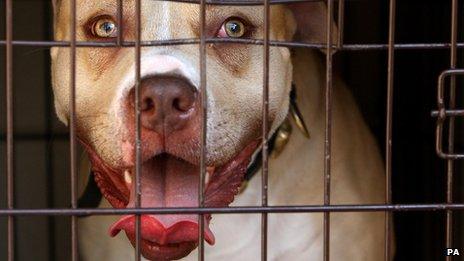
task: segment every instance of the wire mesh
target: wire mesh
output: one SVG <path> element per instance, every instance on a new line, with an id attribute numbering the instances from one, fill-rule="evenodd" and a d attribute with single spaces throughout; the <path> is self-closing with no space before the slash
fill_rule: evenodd
<path id="1" fill-rule="evenodd" d="M 78 248 L 77 217 L 85 215 L 111 215 L 132 214 L 136 215 L 135 229 L 136 233 L 135 259 L 140 261 L 140 227 L 142 214 L 198 214 L 199 226 L 199 260 L 204 260 L 204 214 L 218 213 L 225 214 L 246 214 L 257 213 L 261 214 L 261 260 L 267 260 L 268 213 L 323 213 L 323 252 L 325 261 L 330 260 L 330 212 L 370 212 L 385 211 L 385 260 L 391 260 L 392 212 L 399 211 L 446 211 L 446 247 L 453 247 L 452 214 L 454 210 L 464 210 L 464 204 L 453 203 L 453 189 L 454 161 L 464 158 L 464 154 L 455 154 L 454 149 L 454 117 L 464 116 L 464 110 L 456 110 L 456 75 L 464 73 L 463 69 L 457 69 L 457 50 L 464 47 L 464 43 L 459 43 L 457 38 L 458 30 L 457 18 L 458 14 L 457 0 L 452 0 L 451 21 L 451 43 L 395 43 L 395 19 L 396 0 L 390 0 L 388 44 L 343 44 L 344 10 L 344 0 L 338 0 L 338 39 L 332 39 L 334 0 L 327 0 L 327 20 L 326 43 L 308 43 L 270 40 L 270 5 L 277 4 L 320 1 L 302 0 L 223 1 L 199 0 L 168 0 L 175 2 L 184 2 L 200 4 L 200 39 L 176 39 L 145 41 L 141 40 L 141 0 L 135 0 L 136 16 L 136 41 L 124 41 L 122 25 L 118 31 L 118 36 L 115 42 L 82 42 L 76 40 L 76 0 L 70 2 L 70 41 L 27 41 L 13 40 L 13 25 L 12 0 L 6 0 L 6 21 L 7 27 L 5 40 L 0 40 L 0 45 L 6 46 L 7 136 L 7 181 L 8 209 L 0 209 L 0 216 L 8 216 L 8 260 L 14 260 L 14 217 L 19 216 L 48 215 L 53 216 L 71 216 L 72 224 L 72 260 L 78 260 L 79 253 Z M 141 154 L 140 108 L 141 54 L 142 46 L 199 45 L 200 61 L 200 82 L 202 111 L 201 156 L 198 208 L 142 208 L 141 201 L 140 174 Z M 103 48 L 118 47 L 134 48 L 136 84 L 135 93 L 135 140 L 136 162 L 135 181 L 136 200 L 135 207 L 131 209 L 87 209 L 77 208 L 76 123 L 76 49 L 89 47 L 99 47 Z M 19 209 L 14 207 L 14 191 L 13 154 L 14 150 L 13 113 L 13 46 L 70 47 L 70 119 L 69 128 L 71 167 L 71 209 Z M 206 125 L 207 121 L 206 62 L 206 47 L 207 43 L 237 43 L 263 46 L 262 153 L 262 198 L 260 207 L 232 207 L 218 208 L 204 207 L 204 186 L 206 171 Z M 324 169 L 324 204 L 303 206 L 268 206 L 268 152 L 269 128 L 268 124 L 269 110 L 269 47 L 286 47 L 320 49 L 326 52 L 325 126 Z M 385 204 L 373 205 L 331 205 L 330 198 L 331 179 L 332 107 L 333 56 L 335 52 L 350 51 L 369 51 L 372 50 L 386 50 L 388 55 L 387 90 L 386 137 L 385 169 L 386 173 Z M 437 118 L 437 132 L 436 145 L 438 155 L 447 160 L 447 179 L 446 204 L 392 204 L 392 190 L 391 186 L 392 168 L 392 133 L 394 70 L 394 56 L 396 50 L 417 50 L 420 49 L 450 49 L 450 69 L 443 72 L 439 77 L 438 92 L 438 110 L 432 112 L 432 116 Z M 205 31 L 207 5 L 263 5 L 264 35 L 263 39 L 230 39 L 208 38 Z M 449 108 L 444 107 L 444 81 L 445 77 L 451 77 L 450 86 Z M 447 153 L 443 152 L 442 136 L 444 121 L 449 116 Z M 123 25 L 123 0 L 118 0 L 118 24 Z"/>

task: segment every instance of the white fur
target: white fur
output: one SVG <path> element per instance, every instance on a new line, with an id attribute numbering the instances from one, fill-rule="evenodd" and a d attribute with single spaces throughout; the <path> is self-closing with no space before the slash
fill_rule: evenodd
<path id="1" fill-rule="evenodd" d="M 198 74 L 192 68 L 194 67 L 180 57 L 178 58 L 172 55 L 159 54 L 159 51 L 155 49 L 151 49 L 143 54 L 140 65 L 141 67 L 140 74 L 142 79 L 150 77 L 155 77 L 159 75 L 166 75 L 182 77 L 190 82 L 195 88 L 199 89 L 199 79 Z M 124 112 L 124 107 L 122 105 L 127 98 L 129 91 L 136 85 L 135 72 L 135 64 L 133 64 L 127 71 L 125 75 L 122 79 L 118 89 L 116 92 L 115 98 L 110 107 L 114 115 L 122 115 Z M 114 120 L 118 121 L 118 126 L 122 126 L 123 122 L 122 121 L 123 117 L 118 117 Z"/>

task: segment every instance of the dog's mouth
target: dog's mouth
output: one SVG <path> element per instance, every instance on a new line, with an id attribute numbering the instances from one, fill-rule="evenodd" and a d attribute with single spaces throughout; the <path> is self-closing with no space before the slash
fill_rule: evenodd
<path id="1" fill-rule="evenodd" d="M 141 206 L 145 208 L 178 207 L 198 207 L 198 191 L 200 176 L 200 167 L 168 153 L 161 153 L 142 163 L 140 170 L 141 198 Z M 198 214 L 165 214 L 161 215 L 141 215 L 141 252 L 144 257 L 151 260 L 169 260 L 182 258 L 195 249 L 198 243 Z M 205 207 L 224 207 L 230 204 L 239 190 L 252 155 L 257 150 L 258 141 L 253 141 L 228 162 L 220 166 L 208 166 L 204 193 L 205 199 Z M 133 208 L 135 204 L 135 168 L 116 170 L 109 167 L 87 146 L 86 147 L 91 159 L 96 182 L 105 198 L 116 208 Z M 117 235 L 123 229 L 133 246 L 135 241 L 135 215 L 126 215 L 112 225 L 109 232 L 112 237 Z M 204 237 L 208 244 L 213 245 L 215 241 L 214 234 L 209 228 L 210 214 L 204 215 L 205 223 Z"/>

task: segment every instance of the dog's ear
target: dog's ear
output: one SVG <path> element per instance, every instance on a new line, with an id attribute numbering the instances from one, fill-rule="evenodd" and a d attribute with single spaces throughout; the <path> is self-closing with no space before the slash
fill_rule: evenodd
<path id="1" fill-rule="evenodd" d="M 327 41 L 327 7 L 326 3 L 320 1 L 318 2 L 309 2 L 289 4 L 288 6 L 292 12 L 295 19 L 297 25 L 296 32 L 294 36 L 294 40 L 301 42 L 319 44 L 325 44 Z M 331 15 L 332 37 L 332 43 L 336 40 L 338 36 L 338 29 L 333 18 L 333 15 Z"/>

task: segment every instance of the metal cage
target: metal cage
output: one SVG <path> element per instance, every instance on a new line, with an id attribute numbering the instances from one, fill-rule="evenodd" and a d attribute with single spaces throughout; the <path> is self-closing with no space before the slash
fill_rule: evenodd
<path id="1" fill-rule="evenodd" d="M 344 44 L 343 34 L 345 0 L 327 0 L 327 24 L 331 24 L 331 18 L 336 14 L 340 33 L 337 40 L 331 38 L 333 27 L 327 26 L 326 43 L 322 44 L 295 42 L 272 41 L 269 37 L 269 26 L 270 6 L 274 4 L 284 4 L 318 0 L 168 0 L 163 0 L 198 4 L 200 8 L 201 33 L 199 39 L 174 39 L 158 41 L 141 41 L 141 0 L 136 0 L 136 41 L 125 41 L 122 36 L 122 30 L 118 30 L 118 36 L 115 42 L 77 42 L 76 37 L 76 0 L 71 0 L 70 20 L 72 40 L 68 41 L 21 41 L 13 39 L 13 0 L 6 0 L 6 39 L 0 41 L 0 45 L 6 48 L 6 108 L 7 128 L 6 132 L 7 164 L 7 209 L 0 209 L 0 216 L 8 217 L 8 261 L 15 260 L 15 232 L 14 225 L 16 216 L 72 216 L 72 260 L 78 260 L 77 217 L 84 215 L 109 215 L 136 214 L 136 233 L 135 259 L 140 261 L 140 214 L 183 214 L 187 213 L 199 215 L 200 231 L 203 231 L 204 223 L 203 214 L 211 213 L 234 214 L 261 214 L 261 260 L 267 260 L 268 213 L 305 213 L 316 212 L 323 213 L 324 249 L 324 260 L 330 260 L 330 212 L 384 212 L 386 217 L 385 222 L 385 260 L 392 260 L 391 228 L 392 211 L 442 211 L 446 213 L 446 247 L 453 248 L 453 210 L 464 210 L 464 204 L 453 202 L 453 181 L 455 161 L 464 158 L 463 152 L 456 152 L 454 147 L 455 127 L 455 117 L 464 117 L 464 110 L 456 107 L 456 75 L 464 75 L 464 69 L 457 68 L 457 49 L 464 47 L 464 43 L 458 42 L 458 0 L 449 0 L 452 6 L 450 16 L 451 34 L 449 42 L 437 43 L 401 43 L 395 43 L 396 12 L 396 0 L 389 0 L 388 31 L 388 42 L 384 44 Z M 222 42 L 258 45 L 263 45 L 263 70 L 262 159 L 262 205 L 254 207 L 233 207 L 215 208 L 203 207 L 204 200 L 203 193 L 199 193 L 199 208 L 140 208 L 141 193 L 140 186 L 140 108 L 139 104 L 140 66 L 141 48 L 147 46 L 179 45 L 194 44 L 199 46 L 200 59 L 201 99 L 202 104 L 201 167 L 199 191 L 203 191 L 206 170 L 205 161 L 206 129 L 206 44 Z M 75 109 L 76 49 L 83 47 L 115 47 L 134 48 L 136 52 L 136 77 L 137 83 L 135 95 L 136 113 L 136 141 L 134 145 L 136 149 L 136 208 L 130 209 L 83 209 L 77 207 L 77 171 Z M 71 208 L 59 209 L 19 209 L 14 206 L 14 190 L 15 174 L 13 170 L 14 161 L 13 100 L 14 91 L 13 72 L 13 48 L 17 46 L 54 47 L 68 47 L 71 51 L 71 65 L 70 120 L 69 129 L 71 164 L 70 174 Z M 269 137 L 268 113 L 269 51 L 270 46 L 321 49 L 325 51 L 326 74 L 325 105 L 324 195 L 324 205 L 284 206 L 269 206 L 267 185 L 268 167 L 268 156 L 267 149 Z M 385 146 L 386 197 L 385 204 L 371 205 L 332 205 L 330 194 L 331 183 L 332 127 L 332 107 L 333 57 L 336 53 L 355 51 L 360 52 L 370 50 L 384 50 L 388 52 L 386 125 Z M 447 162 L 446 202 L 433 204 L 393 204 L 392 199 L 392 130 L 395 54 L 396 50 L 415 50 L 418 49 L 440 49 L 449 50 L 449 69 L 442 72 L 438 79 L 437 97 L 437 109 L 431 112 L 431 116 L 436 118 L 436 153 Z M 207 38 L 205 31 L 206 5 L 263 5 L 264 14 L 264 39 L 229 39 Z M 199 233 L 198 260 L 204 260 L 204 233 Z M 121 24 L 123 11 L 123 0 L 118 0 L 118 23 Z M 445 94 L 445 88 L 449 88 L 449 98 Z M 449 79 L 449 87 L 444 83 Z"/>

